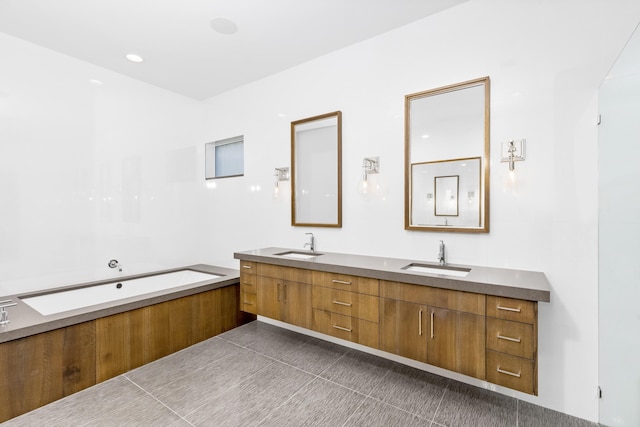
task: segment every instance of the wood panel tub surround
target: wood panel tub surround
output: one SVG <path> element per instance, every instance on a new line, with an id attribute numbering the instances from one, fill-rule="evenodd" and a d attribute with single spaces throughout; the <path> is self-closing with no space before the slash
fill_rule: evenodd
<path id="1" fill-rule="evenodd" d="M 233 328 L 248 320 L 239 311 L 239 284 L 227 286 L 121 313 L 6 342 L 0 344 L 0 388 L 3 392 L 3 402 L 0 406 L 0 423 L 59 399 Z"/>
<path id="2" fill-rule="evenodd" d="M 305 269 L 312 274 L 312 330 L 364 345 L 530 394 L 537 395 L 537 301 L 549 301 L 550 293 L 544 273 L 473 266 L 465 279 L 407 273 L 402 267 L 414 261 L 323 252 L 311 261 L 285 259 L 277 255 L 286 252 L 287 248 L 266 248 L 233 254 L 242 264 L 253 263 L 257 271 L 279 268 L 295 269 L 300 276 Z M 264 290 L 258 274 L 255 290 L 258 302 Z M 271 313 L 260 309 L 260 303 L 256 314 L 280 320 Z M 300 316 L 309 309 L 306 302 L 299 307 Z"/>

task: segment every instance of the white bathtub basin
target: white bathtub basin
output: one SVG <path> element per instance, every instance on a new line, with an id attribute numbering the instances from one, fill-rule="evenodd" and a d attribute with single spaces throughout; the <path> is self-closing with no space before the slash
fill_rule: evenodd
<path id="1" fill-rule="evenodd" d="M 104 303 L 146 294 L 212 279 L 223 277 L 219 275 L 189 270 L 177 271 L 134 279 L 113 282 L 105 284 L 67 290 L 30 297 L 20 297 L 20 299 L 43 315 L 49 315 L 80 308 Z"/>

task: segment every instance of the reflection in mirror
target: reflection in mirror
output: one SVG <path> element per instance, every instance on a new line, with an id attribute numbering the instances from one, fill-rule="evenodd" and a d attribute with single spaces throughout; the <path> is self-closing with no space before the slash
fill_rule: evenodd
<path id="1" fill-rule="evenodd" d="M 292 190 L 292 225 L 299 226 L 341 227 L 342 194 L 341 185 L 341 113 L 340 111 L 291 122 L 291 160 Z"/>
<path id="2" fill-rule="evenodd" d="M 436 176 L 434 180 L 435 182 L 435 216 L 458 216 L 458 186 L 459 176 Z"/>
<path id="3" fill-rule="evenodd" d="M 477 196 L 480 192 L 481 168 L 481 160 L 478 156 L 473 158 L 411 164 L 411 174 L 414 184 L 412 188 L 411 203 L 411 222 L 421 227 L 446 227 L 452 229 L 458 227 L 475 227 L 480 223 L 479 210 L 479 201 Z"/>
<path id="4" fill-rule="evenodd" d="M 427 231 L 489 232 L 489 77 L 466 82 L 405 96 L 405 229 Z"/>

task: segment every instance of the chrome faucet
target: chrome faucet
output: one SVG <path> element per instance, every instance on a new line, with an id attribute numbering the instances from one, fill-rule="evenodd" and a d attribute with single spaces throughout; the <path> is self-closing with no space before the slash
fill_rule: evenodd
<path id="1" fill-rule="evenodd" d="M 109 261 L 108 266 L 110 268 L 119 268 L 119 272 L 122 272 L 122 267 L 120 263 L 115 259 L 113 259 Z"/>
<path id="2" fill-rule="evenodd" d="M 305 249 L 308 245 L 311 252 L 315 252 L 315 239 L 313 233 L 305 233 L 305 235 L 310 235 L 310 237 L 309 242 L 305 243 L 304 245 Z"/>
<path id="3" fill-rule="evenodd" d="M 441 241 L 440 239 L 439 244 L 438 261 L 440 265 L 444 265 L 446 264 L 445 257 L 445 245 L 442 239 Z"/>
<path id="4" fill-rule="evenodd" d="M 18 304 L 16 303 L 12 303 L 11 299 L 7 300 L 0 301 L 0 326 L 2 326 L 6 325 L 10 322 L 9 318 L 9 314 L 6 310 L 6 308 L 15 306 Z"/>

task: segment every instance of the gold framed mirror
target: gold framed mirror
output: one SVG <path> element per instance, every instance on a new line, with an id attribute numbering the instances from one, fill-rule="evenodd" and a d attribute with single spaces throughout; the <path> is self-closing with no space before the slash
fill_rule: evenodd
<path id="1" fill-rule="evenodd" d="M 292 218 L 291 222 L 293 226 L 342 227 L 342 168 L 341 111 L 325 114 L 291 122 L 291 156 Z"/>
<path id="2" fill-rule="evenodd" d="M 483 233 L 489 233 L 489 149 L 490 83 L 489 76 L 405 96 L 405 230 Z"/>

